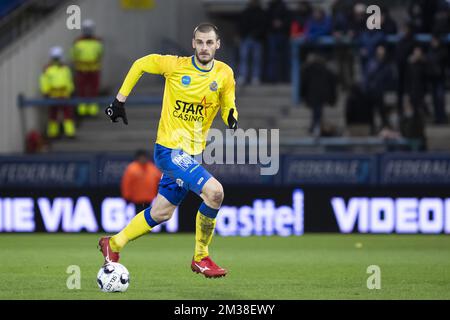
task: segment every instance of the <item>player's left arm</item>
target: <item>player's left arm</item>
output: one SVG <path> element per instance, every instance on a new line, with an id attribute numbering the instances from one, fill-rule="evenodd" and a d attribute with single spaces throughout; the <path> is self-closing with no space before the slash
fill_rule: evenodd
<path id="1" fill-rule="evenodd" d="M 235 83 L 233 71 L 230 68 L 226 76 L 223 87 L 220 94 L 221 116 L 224 122 L 228 127 L 228 128 L 236 130 L 238 127 L 238 113 L 235 102 Z"/>

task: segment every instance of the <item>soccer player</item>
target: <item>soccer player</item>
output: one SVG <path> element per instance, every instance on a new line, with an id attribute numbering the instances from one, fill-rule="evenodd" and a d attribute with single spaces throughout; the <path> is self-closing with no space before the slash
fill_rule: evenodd
<path id="1" fill-rule="evenodd" d="M 137 214 L 124 229 L 112 237 L 102 237 L 99 242 L 99 247 L 105 259 L 105 263 L 118 261 L 120 252 L 127 243 L 149 232 L 157 225 L 170 219 L 175 209 L 183 200 L 189 191 L 193 191 L 203 199 L 196 216 L 195 250 L 191 265 L 192 271 L 202 274 L 206 277 L 223 277 L 228 271 L 220 267 L 210 258 L 208 248 L 211 242 L 216 222 L 216 217 L 224 197 L 223 187 L 195 158 L 205 149 L 208 131 L 219 109 L 223 120 L 230 129 L 236 130 L 238 115 L 235 103 L 235 82 L 232 69 L 226 64 L 214 59 L 216 50 L 220 48 L 220 40 L 217 27 L 209 23 L 202 23 L 194 29 L 192 43 L 194 55 L 186 57 L 152 54 L 136 60 L 129 71 L 115 100 L 105 111 L 113 123 L 121 118 L 124 124 L 128 123 L 124 105 L 129 94 L 144 72 L 163 75 L 165 79 L 165 86 L 162 109 L 154 152 L 155 163 L 163 174 L 159 184 L 157 197 L 151 206 Z"/>

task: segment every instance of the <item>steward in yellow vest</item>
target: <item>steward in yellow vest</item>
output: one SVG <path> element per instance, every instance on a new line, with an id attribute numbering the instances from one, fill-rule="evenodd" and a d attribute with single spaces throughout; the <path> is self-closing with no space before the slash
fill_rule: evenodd
<path id="1" fill-rule="evenodd" d="M 94 22 L 91 20 L 85 20 L 82 24 L 82 36 L 76 39 L 71 50 L 71 54 L 74 66 L 75 72 L 76 89 L 78 97 L 97 97 L 99 89 L 100 81 L 101 61 L 103 53 L 103 46 L 102 41 L 94 36 Z M 80 116 L 97 116 L 99 108 L 97 104 L 93 103 L 90 104 L 82 103 L 77 106 L 77 111 Z"/>
<path id="2" fill-rule="evenodd" d="M 73 107 L 68 105 L 63 100 L 70 97 L 74 90 L 74 85 L 70 68 L 66 65 L 62 63 L 63 50 L 60 46 L 51 47 L 49 54 L 51 59 L 49 63 L 45 68 L 39 79 L 41 92 L 47 98 L 61 99 L 61 104 L 49 107 L 47 130 L 47 136 L 50 138 L 55 138 L 59 136 L 60 127 L 59 114 L 63 112 L 63 122 L 64 134 L 68 137 L 74 137 L 76 132 L 73 111 Z"/>

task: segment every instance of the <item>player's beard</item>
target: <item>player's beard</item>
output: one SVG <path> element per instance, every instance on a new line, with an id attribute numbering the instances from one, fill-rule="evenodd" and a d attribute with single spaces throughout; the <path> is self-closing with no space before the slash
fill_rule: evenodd
<path id="1" fill-rule="evenodd" d="M 197 59 L 201 64 L 206 65 L 214 59 L 214 54 L 209 55 L 209 57 L 205 59 L 201 58 L 197 50 L 195 50 L 195 55 Z"/>

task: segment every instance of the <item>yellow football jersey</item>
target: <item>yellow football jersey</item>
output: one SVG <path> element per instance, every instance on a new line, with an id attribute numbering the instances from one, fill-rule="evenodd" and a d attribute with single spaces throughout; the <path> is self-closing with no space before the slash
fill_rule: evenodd
<path id="1" fill-rule="evenodd" d="M 235 82 L 232 69 L 226 64 L 215 59 L 210 70 L 204 70 L 196 65 L 194 57 L 182 57 L 166 55 L 151 54 L 135 61 L 127 75 L 122 86 L 118 92 L 127 97 L 144 72 L 162 75 L 166 78 L 161 116 L 159 124 L 156 143 L 172 149 L 181 149 L 187 153 L 194 155 L 201 153 L 205 148 L 208 131 L 219 109 L 221 110 L 221 117 L 227 126 L 229 110 L 234 109 L 234 118 L 239 119 L 235 104 Z"/>

